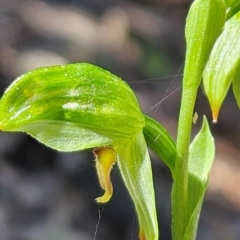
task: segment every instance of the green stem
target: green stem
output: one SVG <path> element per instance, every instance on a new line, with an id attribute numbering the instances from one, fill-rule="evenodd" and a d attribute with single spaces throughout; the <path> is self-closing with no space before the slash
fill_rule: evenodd
<path id="1" fill-rule="evenodd" d="M 180 112 L 178 130 L 178 134 L 176 147 L 177 151 L 177 155 L 175 165 L 175 178 L 173 187 L 172 198 L 173 223 L 172 227 L 173 237 L 174 240 L 179 240 L 181 235 L 183 238 L 186 227 L 187 221 L 186 216 L 186 212 L 188 193 L 188 159 L 190 139 L 191 133 L 192 119 L 195 100 L 196 99 L 197 89 L 196 85 L 194 86 L 184 86 L 183 89 Z M 186 82 L 186 80 L 183 81 Z"/>
<path id="2" fill-rule="evenodd" d="M 184 236 L 187 226 L 189 220 L 187 215 L 188 199 L 188 158 L 192 124 L 193 112 L 198 88 L 201 81 L 201 76 L 215 40 L 220 33 L 225 20 L 225 9 L 219 1 L 215 0 L 196 0 L 191 7 L 188 16 L 186 26 L 186 32 L 187 48 L 183 82 L 183 88 L 180 113 L 176 146 L 177 155 L 175 165 L 175 176 L 172 193 L 172 212 L 173 216 L 172 228 L 173 240 L 180 240 L 184 239 Z M 215 18 L 215 22 L 211 21 Z"/>

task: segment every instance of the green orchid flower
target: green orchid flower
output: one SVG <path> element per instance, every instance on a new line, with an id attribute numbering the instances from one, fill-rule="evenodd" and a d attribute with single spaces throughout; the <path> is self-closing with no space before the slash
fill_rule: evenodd
<path id="1" fill-rule="evenodd" d="M 212 51 L 204 71 L 203 78 L 204 89 L 209 101 L 212 110 L 213 122 L 217 122 L 220 109 L 223 103 L 228 91 L 231 84 L 233 84 L 233 88 L 235 97 L 238 103 L 239 101 L 238 86 L 239 82 L 240 56 L 240 45 L 239 41 L 240 35 L 240 11 L 239 11 L 225 23 L 224 29 L 223 31 L 217 40 Z"/>
<path id="2" fill-rule="evenodd" d="M 124 182 L 134 202 L 139 221 L 140 231 L 139 236 L 141 240 L 157 240 L 159 237 L 155 203 L 155 198 L 150 160 L 143 132 L 145 125 L 145 118 L 139 106 L 137 99 L 128 84 L 109 72 L 87 63 L 81 63 L 41 68 L 31 71 L 18 78 L 5 92 L 0 102 L 0 130 L 5 131 L 11 131 L 26 132 L 39 141 L 50 147 L 60 151 L 76 151 L 94 147 L 94 151 L 97 173 L 101 187 L 105 190 L 104 194 L 95 200 L 100 203 L 104 203 L 111 199 L 113 191 L 110 175 L 111 170 L 114 164 L 118 164 Z"/>

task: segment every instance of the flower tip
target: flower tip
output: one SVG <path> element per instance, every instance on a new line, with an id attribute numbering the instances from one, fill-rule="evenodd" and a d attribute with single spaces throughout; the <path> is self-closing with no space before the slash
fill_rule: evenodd
<path id="1" fill-rule="evenodd" d="M 213 119 L 212 123 L 215 124 L 217 124 L 217 119 Z"/>
<path id="2" fill-rule="evenodd" d="M 213 119 L 212 121 L 214 125 L 215 124 L 216 124 L 218 120 L 218 110 L 217 112 L 213 112 L 213 116 L 212 114 Z"/>
<path id="3" fill-rule="evenodd" d="M 97 203 L 105 203 L 109 201 L 111 198 L 112 196 L 113 195 L 107 192 L 105 192 L 104 195 L 95 199 Z"/>
<path id="4" fill-rule="evenodd" d="M 141 240 L 146 240 L 145 234 L 141 232 L 140 231 L 139 238 Z"/>

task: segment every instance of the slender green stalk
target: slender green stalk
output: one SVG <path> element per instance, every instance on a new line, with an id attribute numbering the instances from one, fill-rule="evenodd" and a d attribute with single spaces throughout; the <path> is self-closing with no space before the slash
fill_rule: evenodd
<path id="1" fill-rule="evenodd" d="M 188 240 L 188 237 L 184 237 L 187 226 L 189 221 L 187 213 L 188 205 L 188 158 L 194 106 L 199 85 L 200 85 L 202 73 L 213 46 L 217 38 L 221 32 L 225 21 L 225 15 L 226 9 L 223 0 L 195 0 L 191 7 L 187 19 L 185 32 L 186 36 L 187 46 L 186 59 L 184 71 L 183 88 L 180 113 L 176 146 L 177 154 L 175 166 L 175 178 L 172 193 L 172 212 L 173 216 L 172 229 L 173 239 L 178 240 L 183 239 Z"/>
<path id="2" fill-rule="evenodd" d="M 175 179 L 173 187 L 172 199 L 173 215 L 173 239 L 179 239 L 179 236 L 184 236 L 184 232 L 186 228 L 187 222 L 186 216 L 186 212 L 188 193 L 188 161 L 189 147 L 191 131 L 193 111 L 197 90 L 196 86 L 187 86 L 183 88 L 180 112 L 178 130 L 178 134 L 176 146 L 177 152 L 177 156 L 175 169 L 179 169 L 175 173 Z"/>

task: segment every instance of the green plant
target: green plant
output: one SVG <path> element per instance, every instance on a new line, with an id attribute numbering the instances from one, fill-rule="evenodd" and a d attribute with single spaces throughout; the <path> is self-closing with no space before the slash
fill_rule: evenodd
<path id="1" fill-rule="evenodd" d="M 198 88 L 202 78 L 205 92 L 209 100 L 213 115 L 213 122 L 217 121 L 219 109 L 232 81 L 233 89 L 238 105 L 240 105 L 240 41 L 240 5 L 239 0 L 195 0 L 190 9 L 186 24 L 186 39 L 187 43 L 186 60 L 184 71 L 183 87 L 177 139 L 176 145 L 167 130 L 158 122 L 142 113 L 137 100 L 133 92 L 127 84 L 119 78 L 105 70 L 87 63 L 71 64 L 63 66 L 47 67 L 34 70 L 27 73 L 18 78 L 5 92 L 0 102 L 0 128 L 4 131 L 18 131 L 26 132 L 46 145 L 60 151 L 76 151 L 94 147 L 95 162 L 100 184 L 105 191 L 104 195 L 95 200 L 101 203 L 107 202 L 111 198 L 113 191 L 110 176 L 111 167 L 117 162 L 124 182 L 134 202 L 138 218 L 140 229 L 139 236 L 141 240 L 159 240 L 158 224 L 156 215 L 154 191 L 150 161 L 147 146 L 153 150 L 164 161 L 171 171 L 173 179 L 172 200 L 172 235 L 174 240 L 191 240 L 196 238 L 198 221 L 203 199 L 207 188 L 208 176 L 214 157 L 214 140 L 210 132 L 207 120 L 204 116 L 202 127 L 191 144 L 190 139 L 194 108 Z"/>

